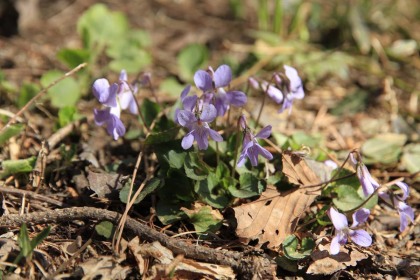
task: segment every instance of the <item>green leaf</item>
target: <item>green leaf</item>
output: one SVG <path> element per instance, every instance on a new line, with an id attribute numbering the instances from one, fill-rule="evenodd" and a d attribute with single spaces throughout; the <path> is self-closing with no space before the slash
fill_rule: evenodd
<path id="1" fill-rule="evenodd" d="M 191 81 L 195 72 L 200 68 L 204 67 L 207 63 L 208 57 L 208 51 L 206 47 L 200 44 L 190 44 L 181 50 L 181 51 L 178 55 L 177 59 L 178 63 L 179 71 L 181 78 L 187 81 Z"/>
<path id="2" fill-rule="evenodd" d="M 21 89 L 20 88 L 20 93 L 17 99 L 17 101 L 16 103 L 19 108 L 21 108 L 27 104 L 40 90 L 40 88 L 37 84 L 29 83 L 24 83 Z"/>
<path id="3" fill-rule="evenodd" d="M 322 137 L 318 136 L 313 136 L 305 133 L 305 132 L 300 131 L 295 133 L 291 136 L 291 140 L 290 144 L 293 149 L 297 150 L 301 148 L 302 146 L 313 147 L 317 147 L 320 145 Z"/>
<path id="4" fill-rule="evenodd" d="M 0 146 L 2 145 L 11 138 L 19 134 L 25 127 L 25 125 L 23 124 L 14 124 L 12 125 L 11 125 L 2 132 L 0 134 Z"/>
<path id="5" fill-rule="evenodd" d="M 32 171 L 36 161 L 36 156 L 25 159 L 15 160 L 4 160 L 2 163 L 2 169 L 3 169 L 0 173 L 0 178 L 4 178 L 11 175 L 19 173 L 23 173 L 30 172 Z"/>
<path id="6" fill-rule="evenodd" d="M 375 163 L 379 163 L 388 164 L 392 163 L 397 162 L 402 150 L 402 148 L 407 140 L 407 136 L 402 134 L 396 134 L 388 133 L 384 134 L 378 135 L 368 140 L 362 145 L 361 150 L 364 157 L 364 161 L 366 164 Z"/>
<path id="7" fill-rule="evenodd" d="M 368 103 L 369 93 L 365 90 L 360 90 L 362 89 L 354 91 L 350 94 L 346 95 L 332 110 L 331 108 L 331 114 L 337 116 L 349 115 L 352 114 L 363 111 L 366 109 Z"/>
<path id="8" fill-rule="evenodd" d="M 121 53 L 120 53 L 115 56 L 109 56 L 115 59 L 109 63 L 110 69 L 117 72 L 122 70 L 120 69 L 125 69 L 129 73 L 136 73 L 142 70 L 151 63 L 152 59 L 151 55 L 146 51 L 134 46 L 129 45 L 121 49 Z"/>
<path id="9" fill-rule="evenodd" d="M 158 187 L 162 185 L 162 180 L 158 178 L 154 178 L 150 179 L 146 184 L 144 188 L 136 199 L 134 203 L 135 204 L 137 204 L 141 202 L 146 196 L 155 191 Z M 130 188 L 131 182 L 132 181 L 128 181 L 121 190 L 119 194 L 119 197 L 122 203 L 128 203 L 128 196 Z M 136 192 L 138 188 L 138 186 L 134 186 L 133 189 L 131 196 L 133 197 Z"/>
<path id="10" fill-rule="evenodd" d="M 401 162 L 404 168 L 406 168 L 409 172 L 414 174 L 415 173 L 420 171 L 420 144 L 414 144 L 414 143 L 408 145 L 404 147 L 403 152 L 402 159 L 401 157 Z M 418 176 L 417 175 L 417 179 L 419 182 L 420 178 L 419 176 Z"/>
<path id="11" fill-rule="evenodd" d="M 146 98 L 147 99 L 144 99 L 142 104 L 140 107 L 140 109 L 142 113 L 145 120 L 147 126 L 150 126 L 154 120 L 155 120 L 158 115 L 160 111 L 160 107 L 157 103 L 153 102 Z"/>
<path id="12" fill-rule="evenodd" d="M 291 260 L 299 260 L 309 256 L 315 247 L 315 243 L 313 239 L 307 237 L 303 238 L 301 244 L 299 244 L 299 241 L 295 235 L 290 235 L 285 238 L 285 239 L 282 244 L 283 250 L 284 253 L 287 258 Z"/>
<path id="13" fill-rule="evenodd" d="M 361 187 L 359 194 L 358 190 L 351 186 L 347 185 L 340 185 L 334 188 L 337 195 L 337 197 L 332 199 L 337 208 L 343 211 L 347 211 L 352 209 L 362 204 L 365 200 Z M 376 195 L 375 195 L 362 207 L 371 209 L 376 204 L 378 199 Z"/>
<path id="14" fill-rule="evenodd" d="M 114 224 L 109 221 L 103 221 L 101 222 L 95 226 L 95 229 L 98 234 L 108 239 L 111 238 L 115 230 Z"/>
<path id="15" fill-rule="evenodd" d="M 156 213 L 161 223 L 165 225 L 171 224 L 180 220 L 184 218 L 185 213 L 184 212 L 180 210 L 181 205 L 178 203 L 173 201 L 159 200 L 156 206 Z"/>
<path id="16" fill-rule="evenodd" d="M 26 224 L 24 222 L 21 226 L 19 233 L 18 240 L 18 244 L 20 248 L 21 252 L 24 257 L 27 257 L 32 253 L 33 249 L 31 245 L 31 241 L 30 240 L 29 235 Z"/>
<path id="17" fill-rule="evenodd" d="M 112 12 L 103 4 L 94 4 L 78 19 L 77 28 L 78 32 L 82 37 L 85 47 L 91 50 L 95 45 L 99 45 L 101 47 L 104 45 L 110 45 L 123 39 L 126 34 L 129 27 L 126 16 L 120 12 Z"/>
<path id="18" fill-rule="evenodd" d="M 185 152 L 178 152 L 174 150 L 170 150 L 167 156 L 165 156 L 171 168 L 180 169 L 184 166 L 185 156 L 186 158 L 187 153 Z"/>
<path id="19" fill-rule="evenodd" d="M 223 218 L 219 212 L 215 212 L 210 206 L 204 206 L 197 210 L 191 210 L 184 208 L 181 209 L 186 213 L 194 227 L 197 232 L 215 232 L 220 228 Z"/>
<path id="20" fill-rule="evenodd" d="M 195 192 L 200 195 L 200 196 L 204 202 L 216 208 L 223 208 L 227 206 L 229 202 L 228 195 L 227 193 L 223 191 L 219 184 L 220 182 L 215 173 L 209 173 L 204 180 L 197 181 L 195 185 Z"/>
<path id="21" fill-rule="evenodd" d="M 146 146 L 147 145 L 158 144 L 168 142 L 174 140 L 178 134 L 180 127 L 175 127 L 156 133 L 152 133 L 148 135 L 145 141 Z"/>
<path id="22" fill-rule="evenodd" d="M 66 125 L 71 123 L 77 119 L 76 108 L 74 107 L 69 106 L 61 108 L 60 107 L 58 114 L 58 118 L 59 126 L 62 127 L 66 126 Z"/>
<path id="23" fill-rule="evenodd" d="M 44 229 L 31 240 L 31 247 L 33 251 L 49 234 L 51 229 L 51 228 L 49 225 L 48 227 Z"/>
<path id="24" fill-rule="evenodd" d="M 181 85 L 175 78 L 171 77 L 167 78 L 161 82 L 159 88 L 159 92 L 161 92 L 167 94 L 172 97 L 178 98 L 185 87 L 185 85 Z"/>
<path id="25" fill-rule="evenodd" d="M 61 48 L 57 54 L 57 58 L 68 67 L 72 69 L 83 63 L 88 62 L 90 58 L 90 54 L 88 50 L 84 49 L 71 49 L 63 48 L 62 50 Z"/>
<path id="26" fill-rule="evenodd" d="M 79 99 L 81 94 L 79 87 L 75 79 L 71 77 L 68 77 L 63 80 L 49 89 L 47 93 L 51 100 L 51 103 L 54 107 L 61 108 L 68 106 L 74 106 Z M 64 75 L 65 74 L 59 71 L 54 70 L 46 72 L 42 77 L 40 81 L 43 87 L 47 87 L 51 83 Z"/>
<path id="27" fill-rule="evenodd" d="M 229 187 L 229 191 L 234 197 L 241 198 L 248 198 L 260 195 L 264 188 L 264 182 L 260 180 L 254 175 L 251 173 L 242 173 L 239 180 L 240 184 L 240 188 L 238 190 L 235 185 L 230 185 Z"/>
<path id="28" fill-rule="evenodd" d="M 189 152 L 185 158 L 184 166 L 185 172 L 187 176 L 188 177 L 194 180 L 202 180 L 206 179 L 209 174 L 209 170 L 207 166 L 202 162 L 200 161 L 196 152 Z"/>

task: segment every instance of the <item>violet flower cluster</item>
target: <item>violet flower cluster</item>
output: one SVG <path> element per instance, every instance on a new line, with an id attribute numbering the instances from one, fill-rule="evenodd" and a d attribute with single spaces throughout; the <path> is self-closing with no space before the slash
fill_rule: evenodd
<path id="1" fill-rule="evenodd" d="M 387 192 L 387 191 L 378 190 L 378 196 L 386 203 L 397 209 L 400 217 L 400 225 L 399 229 L 402 233 L 408 225 L 409 221 L 414 222 L 414 212 L 412 208 L 408 205 L 405 202 L 409 195 L 409 187 L 406 183 L 402 182 L 398 182 L 394 184 L 402 191 L 402 195 L 398 195 L 394 194 L 391 190 Z M 367 168 L 361 161 L 356 159 L 353 153 L 350 154 L 350 159 L 352 163 L 355 167 L 357 176 L 361 184 L 363 191 L 364 195 L 367 197 L 373 194 L 380 186 L 378 182 L 372 177 Z"/>
<path id="2" fill-rule="evenodd" d="M 303 99 L 305 94 L 304 93 L 302 81 L 298 74 L 296 69 L 288 65 L 284 65 L 284 72 L 278 72 L 273 75 L 274 83 L 263 80 L 258 82 L 255 78 L 249 78 L 249 82 L 252 87 L 257 90 L 261 90 L 266 93 L 272 99 L 278 104 L 282 105 L 279 111 L 280 113 L 288 109 L 289 109 L 289 114 L 291 113 L 292 107 L 294 100 L 299 99 Z"/>
<path id="3" fill-rule="evenodd" d="M 133 95 L 137 92 L 137 87 L 131 87 L 127 81 L 127 74 L 125 70 L 122 70 L 119 77 L 119 82 L 111 85 L 110 84 L 107 79 L 103 78 L 97 79 L 92 86 L 93 93 L 97 100 L 106 108 L 101 110 L 94 109 L 94 118 L 96 125 L 100 126 L 105 125 L 108 133 L 116 140 L 125 134 L 126 130 L 124 125 L 120 119 L 121 111 L 127 109 L 133 114 L 138 115 L 138 108 Z"/>
<path id="4" fill-rule="evenodd" d="M 230 106 L 242 107 L 247 101 L 247 97 L 243 92 L 235 90 L 225 90 L 226 87 L 229 88 L 232 77 L 232 73 L 230 67 L 226 65 L 221 65 L 215 71 L 209 66 L 208 71 L 198 70 L 194 76 L 194 80 L 196 87 L 202 91 L 202 95 L 199 97 L 196 95 L 188 96 L 191 86 L 189 85 L 181 92 L 182 109 L 177 109 L 175 113 L 175 121 L 182 126 L 187 128 L 189 131 L 184 137 L 181 144 L 184 149 L 189 149 L 192 145 L 195 140 L 199 149 L 204 150 L 208 148 L 208 139 L 209 137 L 218 142 L 223 141 L 222 135 L 210 128 L 209 123 L 213 121 L 216 117 L 220 117 L 224 116 Z"/>

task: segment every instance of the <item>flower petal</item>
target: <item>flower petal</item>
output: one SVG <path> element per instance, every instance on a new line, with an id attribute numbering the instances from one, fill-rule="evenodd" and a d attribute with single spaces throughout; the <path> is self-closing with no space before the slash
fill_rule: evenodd
<path id="1" fill-rule="evenodd" d="M 214 141 L 218 142 L 222 142 L 223 140 L 223 138 L 219 133 L 212 129 L 208 128 L 208 132 L 210 136 Z"/>
<path id="2" fill-rule="evenodd" d="M 414 212 L 412 208 L 405 203 L 400 201 L 398 204 L 398 211 L 400 215 L 400 232 L 403 232 L 406 228 L 407 227 L 409 222 L 408 219 L 412 221 L 410 222 L 414 222 Z"/>
<path id="3" fill-rule="evenodd" d="M 353 213 L 352 217 L 353 219 L 353 223 L 351 227 L 352 229 L 360 224 L 364 223 L 368 218 L 370 214 L 370 210 L 365 208 L 363 208 Z"/>
<path id="4" fill-rule="evenodd" d="M 188 94 L 191 88 L 191 85 L 188 84 L 182 91 L 181 94 L 181 100 L 183 100 Z"/>
<path id="5" fill-rule="evenodd" d="M 194 78 L 194 80 L 196 87 L 203 91 L 207 91 L 213 89 L 212 80 L 212 76 L 211 78 L 210 74 L 203 70 L 199 70 L 195 73 Z"/>
<path id="6" fill-rule="evenodd" d="M 232 79 L 232 75 L 231 68 L 227 65 L 220 65 L 216 70 L 213 77 L 215 85 L 216 88 L 228 86 Z"/>
<path id="7" fill-rule="evenodd" d="M 179 110 L 177 115 L 177 119 L 180 125 L 182 126 L 186 126 L 198 120 L 196 118 L 195 116 L 191 111 L 185 110 Z"/>
<path id="8" fill-rule="evenodd" d="M 273 159 L 273 155 L 267 150 L 260 145 L 259 144 L 255 144 L 257 145 L 254 145 L 259 154 L 265 158 L 269 160 Z"/>
<path id="9" fill-rule="evenodd" d="M 356 172 L 360 182 L 361 183 L 364 194 L 366 197 L 371 195 L 379 185 L 371 176 L 367 168 L 364 164 L 360 164 L 357 168 Z"/>
<path id="10" fill-rule="evenodd" d="M 100 126 L 106 123 L 110 120 L 110 111 L 108 107 L 107 109 L 101 110 L 94 109 L 94 120 L 96 125 Z"/>
<path id="11" fill-rule="evenodd" d="M 240 107 L 246 104 L 247 100 L 247 96 L 243 92 L 239 91 L 229 91 L 228 93 L 227 91 L 227 96 L 229 104 L 238 107 Z"/>
<path id="12" fill-rule="evenodd" d="M 184 136 L 181 143 L 182 148 L 186 150 L 190 148 L 193 144 L 194 140 L 194 135 L 192 133 L 193 131 L 189 133 Z"/>
<path id="13" fill-rule="evenodd" d="M 336 230 L 342 230 L 346 228 L 348 228 L 348 223 L 347 219 L 345 215 L 338 212 L 335 208 L 331 207 L 328 211 L 327 213 L 334 226 Z"/>
<path id="14" fill-rule="evenodd" d="M 131 91 L 125 91 L 118 94 L 118 96 L 119 102 L 122 110 L 124 110 L 128 108 L 132 114 L 138 114 L 138 110 L 136 102 L 135 102 L 133 94 L 132 95 Z"/>
<path id="15" fill-rule="evenodd" d="M 204 127 L 200 127 L 194 131 L 194 136 L 198 146 L 199 150 L 206 150 L 208 147 L 208 135 L 209 133 L 207 128 Z"/>
<path id="16" fill-rule="evenodd" d="M 338 231 L 336 235 L 334 237 L 331 242 L 330 249 L 330 253 L 331 255 L 335 255 L 339 253 L 341 244 L 342 245 L 345 245 L 347 242 L 347 236 L 343 233 L 340 231 Z"/>
<path id="17" fill-rule="evenodd" d="M 259 82 L 254 78 L 253 77 L 249 77 L 248 80 L 249 84 L 256 90 L 260 90 L 261 89 L 260 86 Z"/>
<path id="18" fill-rule="evenodd" d="M 355 230 L 350 233 L 350 237 L 354 243 L 355 243 L 360 246 L 365 247 L 367 247 L 371 245 L 372 243 L 372 239 L 370 235 L 364 230 Z"/>
<path id="19" fill-rule="evenodd" d="M 402 196 L 396 195 L 396 196 L 399 200 L 404 201 L 408 198 L 409 194 L 409 187 L 406 183 L 402 182 L 397 182 L 396 184 L 403 192 Z"/>
<path id="20" fill-rule="evenodd" d="M 283 100 L 283 94 L 281 90 L 273 86 L 268 84 L 267 82 L 263 81 L 262 83 L 262 87 L 264 91 L 266 91 L 270 98 L 271 98 L 278 104 L 280 104 Z"/>
<path id="21" fill-rule="evenodd" d="M 127 73 L 125 69 L 122 69 L 119 76 L 119 80 L 122 81 L 126 81 L 128 80 Z"/>
<path id="22" fill-rule="evenodd" d="M 92 90 L 94 95 L 100 103 L 104 103 L 109 97 L 109 89 L 110 85 L 107 79 L 103 78 L 95 80 L 95 81 L 92 87 Z"/>
<path id="23" fill-rule="evenodd" d="M 111 121 L 107 123 L 107 128 L 108 134 L 109 134 L 114 137 L 114 140 L 117 140 L 119 137 L 124 135 L 126 131 L 125 127 L 121 120 L 116 116 L 112 114 L 111 115 Z"/>
<path id="24" fill-rule="evenodd" d="M 285 73 L 288 78 L 290 82 L 290 87 L 291 91 L 293 94 L 294 98 L 298 99 L 302 99 L 304 96 L 304 92 L 303 90 L 301 78 L 300 78 L 296 69 L 287 65 L 284 65 Z"/>
<path id="25" fill-rule="evenodd" d="M 214 120 L 217 114 L 217 112 L 215 106 L 211 104 L 203 104 L 203 106 L 200 117 L 200 120 L 204 122 L 210 122 Z"/>
<path id="26" fill-rule="evenodd" d="M 272 126 L 270 125 L 267 126 L 260 130 L 258 134 L 256 134 L 255 138 L 261 138 L 265 139 L 269 137 L 270 137 L 271 133 Z"/>
<path id="27" fill-rule="evenodd" d="M 197 95 L 192 95 L 194 96 L 189 96 L 185 97 L 182 101 L 184 109 L 192 112 L 195 106 L 196 106 L 197 100 L 198 99 Z"/>

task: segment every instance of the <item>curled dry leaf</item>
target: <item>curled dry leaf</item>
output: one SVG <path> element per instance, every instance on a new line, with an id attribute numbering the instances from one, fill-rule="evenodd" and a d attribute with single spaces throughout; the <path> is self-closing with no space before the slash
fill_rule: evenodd
<path id="1" fill-rule="evenodd" d="M 364 259 L 368 258 L 368 255 L 355 249 L 349 253 L 349 250 L 342 248 L 340 252 L 336 255 L 329 255 L 329 244 L 325 245 L 319 245 L 320 250 L 314 251 L 311 255 L 311 259 L 315 261 L 308 267 L 307 273 L 317 275 L 330 275 L 349 266 L 356 266 L 358 262 Z"/>
<path id="2" fill-rule="evenodd" d="M 268 242 L 268 247 L 272 249 L 276 249 L 288 235 L 292 234 L 295 230 L 300 216 L 320 193 L 319 187 L 312 187 L 304 188 L 304 186 L 309 186 L 319 184 L 328 178 L 328 172 L 325 165 L 292 153 L 287 152 L 283 154 L 283 172 L 287 177 L 290 183 L 299 186 L 290 190 L 283 192 L 279 192 L 274 186 L 270 186 L 263 192 L 258 200 L 233 208 L 237 222 L 236 234 L 242 239 L 258 239 L 258 244 L 263 244 Z"/>
<path id="3" fill-rule="evenodd" d="M 162 271 L 166 273 L 168 272 L 166 268 L 174 266 L 175 275 L 173 276 L 177 279 L 197 279 L 201 278 L 220 279 L 236 279 L 236 275 L 231 268 L 227 266 L 205 263 L 183 258 L 175 258 L 170 250 L 160 244 L 160 243 L 156 241 L 150 244 L 140 244 L 136 249 L 136 254 L 139 254 L 144 257 L 153 257 L 163 266 L 154 268 L 156 276 L 149 279 L 158 279 L 159 276 L 168 276 L 166 275 L 161 275 Z"/>

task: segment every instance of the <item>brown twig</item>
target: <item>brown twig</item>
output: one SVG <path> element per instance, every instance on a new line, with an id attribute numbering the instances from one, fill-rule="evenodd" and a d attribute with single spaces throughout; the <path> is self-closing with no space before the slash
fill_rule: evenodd
<path id="1" fill-rule="evenodd" d="M 257 256 L 248 256 L 240 252 L 236 252 L 224 250 L 220 250 L 192 244 L 186 241 L 174 238 L 170 238 L 166 235 L 148 227 L 132 218 L 128 217 L 126 221 L 126 228 L 141 238 L 150 242 L 157 241 L 172 251 L 176 254 L 184 255 L 185 257 L 210 263 L 230 266 L 244 279 L 251 279 L 253 275 L 258 275 L 263 279 L 268 279 L 272 277 L 272 269 L 270 259 Z M 59 209 L 21 215 L 13 214 L 0 217 L 0 227 L 19 227 L 22 223 L 33 224 L 46 224 L 71 221 L 76 220 L 108 220 L 116 223 L 121 218 L 122 214 L 112 211 L 91 207 L 75 207 L 71 208 Z"/>
<path id="2" fill-rule="evenodd" d="M 34 199 L 46 202 L 56 206 L 63 207 L 69 206 L 62 202 L 34 192 L 30 191 L 24 190 L 8 187 L 0 187 L 0 192 L 14 194 L 21 195 Z"/>

